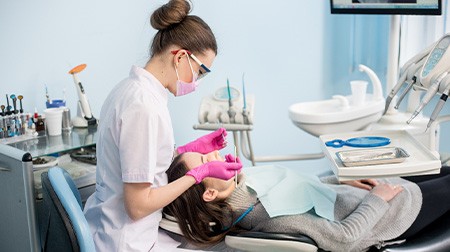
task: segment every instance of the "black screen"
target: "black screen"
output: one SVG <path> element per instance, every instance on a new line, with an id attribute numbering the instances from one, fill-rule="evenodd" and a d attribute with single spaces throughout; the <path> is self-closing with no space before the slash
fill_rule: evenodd
<path id="1" fill-rule="evenodd" d="M 441 0 L 330 0 L 331 6 L 331 13 L 336 14 L 385 14 L 420 15 L 441 15 Z"/>

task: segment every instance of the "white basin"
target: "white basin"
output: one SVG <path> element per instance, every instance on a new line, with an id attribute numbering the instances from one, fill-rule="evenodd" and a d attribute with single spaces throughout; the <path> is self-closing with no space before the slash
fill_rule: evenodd
<path id="1" fill-rule="evenodd" d="M 319 136 L 325 134 L 329 134 L 362 130 L 370 124 L 377 121 L 381 118 L 385 103 L 384 99 L 381 98 L 373 99 L 373 95 L 367 94 L 365 104 L 358 106 L 351 106 L 351 96 L 338 96 L 333 99 L 318 101 L 298 103 L 294 104 L 289 107 L 289 117 L 296 126 L 305 131 L 315 136 Z"/>
<path id="2" fill-rule="evenodd" d="M 333 99 L 319 101 L 298 103 L 294 104 L 289 107 L 289 116 L 293 123 L 301 129 L 315 136 L 361 130 L 380 119 L 385 105 L 385 101 L 382 95 L 382 89 L 380 80 L 372 70 L 366 66 L 359 64 L 359 71 L 364 72 L 368 75 L 372 83 L 373 89 L 373 94 L 366 94 L 362 101 L 362 105 L 353 105 L 352 96 L 343 96 L 339 95 L 333 96 Z M 356 96 L 360 98 L 361 96 Z"/>

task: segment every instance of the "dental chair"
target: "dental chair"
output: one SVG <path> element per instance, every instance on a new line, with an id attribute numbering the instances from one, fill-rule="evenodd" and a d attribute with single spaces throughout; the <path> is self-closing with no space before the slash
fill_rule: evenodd
<path id="1" fill-rule="evenodd" d="M 75 184 L 67 171 L 59 167 L 53 167 L 46 172 L 42 173 L 43 202 L 41 212 L 40 225 L 41 245 L 42 251 L 75 252 L 95 252 L 95 247 L 89 227 L 82 210 L 82 206 L 80 194 Z"/>
<path id="2" fill-rule="evenodd" d="M 249 231 L 233 234 L 226 235 L 225 243 L 229 251 L 250 251 L 267 252 L 271 251 L 286 252 L 291 251 L 314 252 L 323 252 L 312 239 L 307 236 L 300 234 L 287 234 L 275 233 L 255 232 Z M 400 241 L 386 242 L 387 245 L 381 248 L 371 247 L 369 252 L 446 252 L 450 251 L 450 213 L 448 213 L 439 219 L 415 236 L 405 241 Z M 175 219 L 165 214 L 160 224 L 160 228 L 167 232 L 171 237 L 180 242 L 186 244 L 183 240 L 182 234 Z"/>

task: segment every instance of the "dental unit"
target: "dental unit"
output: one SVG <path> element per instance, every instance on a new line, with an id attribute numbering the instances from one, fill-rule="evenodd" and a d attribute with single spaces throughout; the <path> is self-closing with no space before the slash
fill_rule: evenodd
<path id="1" fill-rule="evenodd" d="M 409 60 L 408 60 L 400 70 L 400 77 L 397 82 L 397 83 L 393 88 L 389 94 L 386 99 L 385 110 L 384 108 L 383 116 L 388 111 L 390 104 L 403 85 L 407 79 L 407 78 L 411 73 L 415 74 L 416 71 L 421 68 L 424 61 L 432 49 L 437 43 L 435 43 L 431 46 L 430 46 Z M 415 71 L 412 69 L 416 69 Z"/>

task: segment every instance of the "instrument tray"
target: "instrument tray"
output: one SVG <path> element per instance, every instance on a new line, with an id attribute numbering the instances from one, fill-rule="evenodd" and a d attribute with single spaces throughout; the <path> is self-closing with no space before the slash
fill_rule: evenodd
<path id="1" fill-rule="evenodd" d="M 409 155 L 406 151 L 401 148 L 395 147 L 391 147 L 387 148 L 374 148 L 367 150 L 356 150 L 342 151 L 335 153 L 344 166 L 348 167 L 353 166 L 364 166 L 369 165 L 388 164 L 399 163 L 404 161 Z"/>
<path id="2" fill-rule="evenodd" d="M 332 170 L 340 181 L 368 178 L 405 176 L 409 176 L 433 174 L 438 174 L 442 165 L 437 152 L 432 152 L 406 131 L 402 130 L 380 130 L 378 131 L 362 131 L 331 134 L 320 136 L 321 145 L 324 152 L 332 164 Z M 370 136 L 381 136 L 391 139 L 391 143 L 383 147 L 369 148 L 357 148 L 346 146 L 340 148 L 326 147 L 325 142 L 337 139 L 348 139 L 356 137 L 367 137 Z M 389 152 L 390 157 L 384 156 L 370 156 L 383 148 L 391 148 Z M 363 154 L 362 157 L 357 157 L 354 153 L 349 151 L 358 151 Z M 343 158 L 344 153 L 347 159 L 351 156 L 355 162 L 351 162 Z M 395 148 L 401 148 L 405 153 L 395 152 Z M 405 157 L 406 152 L 410 157 Z M 341 158 L 337 155 L 339 151 Z"/>

